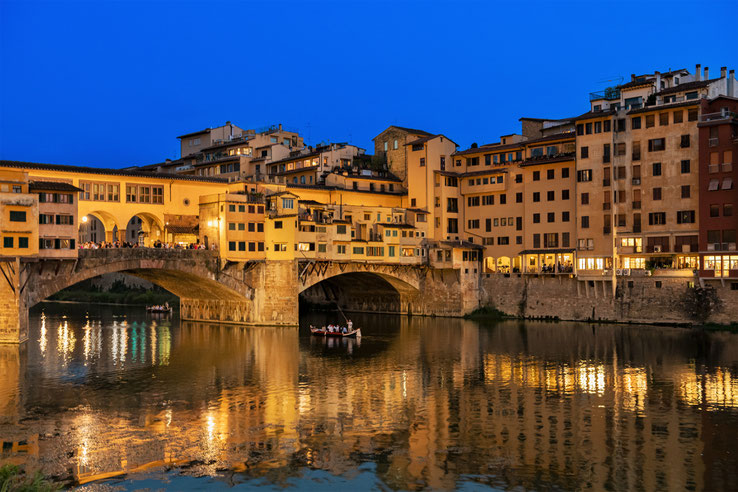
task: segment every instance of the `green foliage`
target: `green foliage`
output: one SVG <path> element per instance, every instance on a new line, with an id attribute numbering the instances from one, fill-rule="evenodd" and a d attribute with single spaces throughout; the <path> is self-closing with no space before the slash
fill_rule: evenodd
<path id="1" fill-rule="evenodd" d="M 166 302 L 173 304 L 177 302 L 179 298 L 169 292 L 155 285 L 152 289 L 127 287 L 122 281 L 116 281 L 106 292 L 92 285 L 91 281 L 85 281 L 63 290 L 50 297 L 50 300 L 96 303 L 123 304 L 142 305 L 163 304 Z"/>
<path id="2" fill-rule="evenodd" d="M 464 316 L 464 318 L 469 319 L 484 319 L 488 320 L 493 319 L 502 319 L 507 317 L 507 315 L 499 310 L 492 306 L 483 306 L 476 309 L 470 313 Z"/>
<path id="3" fill-rule="evenodd" d="M 29 477 L 18 465 L 7 464 L 0 467 L 0 492 L 50 492 L 60 490 L 62 485 L 46 479 L 38 471 Z"/>
<path id="4" fill-rule="evenodd" d="M 680 300 L 683 311 L 690 319 L 703 324 L 708 318 L 722 309 L 722 301 L 718 295 L 716 290 L 711 286 L 708 285 L 704 287 L 696 286 L 693 288 L 687 288 Z"/>

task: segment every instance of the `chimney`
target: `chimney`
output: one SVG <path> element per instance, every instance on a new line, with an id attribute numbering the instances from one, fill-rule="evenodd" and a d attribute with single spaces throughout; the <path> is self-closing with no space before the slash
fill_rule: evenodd
<path id="1" fill-rule="evenodd" d="M 729 72 L 729 76 L 727 82 L 727 95 L 731 97 L 736 97 L 736 94 L 734 94 L 735 90 L 735 72 L 732 68 Z"/>
<path id="2" fill-rule="evenodd" d="M 726 76 L 727 71 L 727 67 L 723 66 L 725 67 L 721 67 L 720 72 L 721 73 L 720 78 L 725 78 Z"/>
<path id="3" fill-rule="evenodd" d="M 661 75 L 659 71 L 655 71 L 654 73 L 656 78 L 656 89 L 655 89 L 657 92 L 661 90 Z"/>
<path id="4" fill-rule="evenodd" d="M 278 129 L 279 127 L 279 131 L 282 131 L 282 125 L 280 122 Z"/>
<path id="5" fill-rule="evenodd" d="M 704 81 L 709 80 L 709 67 L 705 66 L 704 71 Z"/>
<path id="6" fill-rule="evenodd" d="M 696 81 L 700 81 L 701 79 L 701 64 L 696 64 L 695 73 L 695 79 Z"/>
<path id="7" fill-rule="evenodd" d="M 636 76 L 635 74 L 631 74 L 631 82 L 634 82 L 636 80 Z"/>

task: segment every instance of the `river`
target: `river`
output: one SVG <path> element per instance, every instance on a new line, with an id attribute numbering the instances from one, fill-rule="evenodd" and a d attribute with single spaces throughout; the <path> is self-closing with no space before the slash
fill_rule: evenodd
<path id="1" fill-rule="evenodd" d="M 3 440 L 1 461 L 16 463 L 74 483 L 84 490 L 281 488 L 379 490 L 455 489 L 578 490 L 738 490 L 738 334 L 666 327 L 508 321 L 494 322 L 378 315 L 353 315 L 354 324 L 363 330 L 361 340 L 327 340 L 309 336 L 308 323 L 325 323 L 325 315 L 303 316 L 301 329 L 244 327 L 186 322 L 147 315 L 140 308 L 44 303 L 31 311 L 30 340 L 20 348 L 0 345 L 0 434 Z"/>

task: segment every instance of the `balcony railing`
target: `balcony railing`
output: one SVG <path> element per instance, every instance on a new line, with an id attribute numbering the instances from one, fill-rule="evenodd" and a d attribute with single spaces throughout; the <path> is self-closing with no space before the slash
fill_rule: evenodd
<path id="1" fill-rule="evenodd" d="M 734 119 L 738 118 L 738 113 L 730 111 L 720 111 L 722 112 L 709 113 L 700 115 L 700 122 L 719 121 L 721 120 Z"/>
<path id="2" fill-rule="evenodd" d="M 718 173 L 720 170 L 720 165 L 718 164 L 709 164 L 708 169 L 708 173 L 712 174 L 713 173 Z"/>
<path id="3" fill-rule="evenodd" d="M 620 99 L 620 90 L 615 87 L 609 87 L 603 91 L 591 92 L 590 95 L 590 101 L 601 99 L 604 99 L 609 101 L 616 100 Z"/>
<path id="4" fill-rule="evenodd" d="M 637 177 L 639 178 L 632 178 L 632 185 L 637 186 L 641 185 L 641 178 Z"/>

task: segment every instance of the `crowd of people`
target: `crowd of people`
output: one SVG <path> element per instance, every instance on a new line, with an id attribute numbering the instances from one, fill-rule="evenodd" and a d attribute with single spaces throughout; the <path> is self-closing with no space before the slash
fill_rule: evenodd
<path id="1" fill-rule="evenodd" d="M 109 249 L 132 248 L 140 248 L 144 247 L 137 242 L 119 241 L 107 241 L 97 242 L 87 241 L 79 245 L 79 249 Z M 203 244 L 199 243 L 170 243 L 157 240 L 149 247 L 153 248 L 162 249 L 206 249 L 215 250 L 218 248 L 213 244 L 208 248 Z"/>

